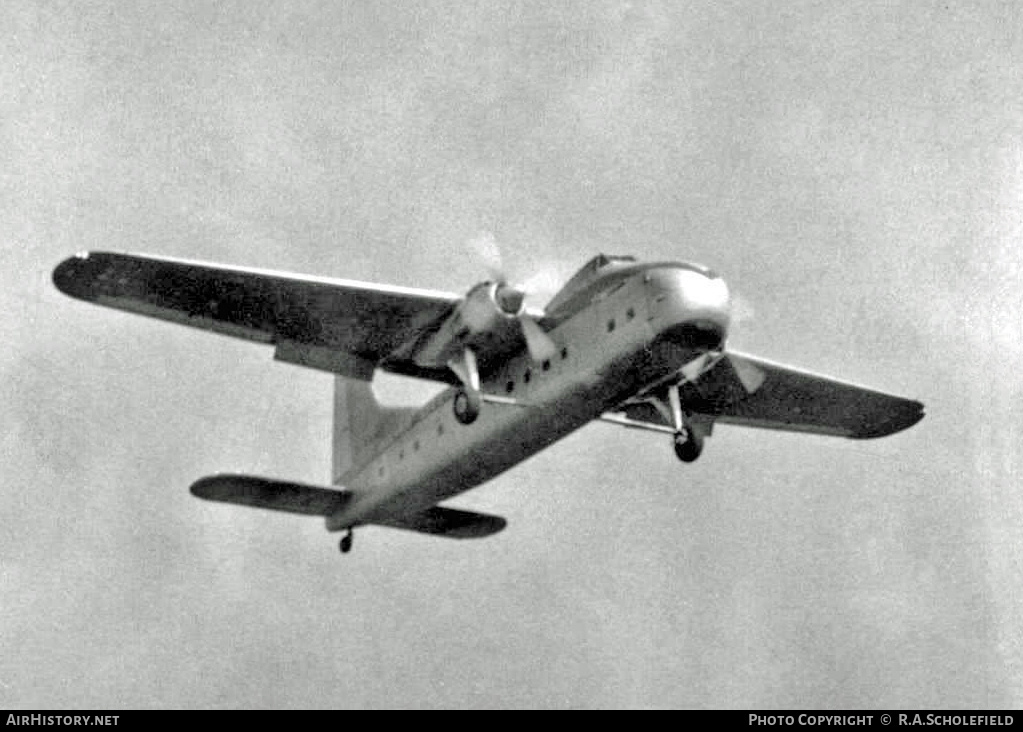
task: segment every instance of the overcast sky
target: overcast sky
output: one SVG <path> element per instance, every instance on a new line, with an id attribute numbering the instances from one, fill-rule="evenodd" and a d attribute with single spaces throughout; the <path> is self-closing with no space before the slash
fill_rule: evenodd
<path id="1" fill-rule="evenodd" d="M 0 9 L 0 408 L 0 487 L 0 707 L 982 707 L 1023 705 L 1021 422 L 1023 171 L 1023 12 L 1015 2 L 469 2 L 7 2 Z M 702 262 L 722 272 L 743 304 L 730 341 L 735 348 L 925 401 L 929 416 L 910 431 L 869 443 L 720 427 L 695 465 L 678 463 L 666 438 L 594 424 L 451 504 L 506 515 L 509 528 L 486 541 L 456 542 L 379 528 L 361 530 L 354 553 L 342 558 L 320 520 L 199 502 L 186 489 L 199 476 L 233 470 L 319 483 L 329 479 L 331 377 L 273 361 L 271 349 L 72 301 L 52 288 L 50 271 L 62 258 L 85 248 L 136 251 L 462 292 L 486 275 L 466 243 L 483 231 L 501 240 L 516 273 L 548 271 L 563 278 L 597 252 Z"/>

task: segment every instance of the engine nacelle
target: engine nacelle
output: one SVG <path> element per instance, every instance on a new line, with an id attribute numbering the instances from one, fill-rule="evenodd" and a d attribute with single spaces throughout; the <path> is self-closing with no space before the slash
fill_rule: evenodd
<path id="1" fill-rule="evenodd" d="M 518 342 L 521 331 L 518 318 L 524 311 L 525 293 L 504 283 L 484 282 L 473 287 L 455 310 L 435 333 L 418 345 L 413 359 L 422 366 L 434 366 L 446 364 L 450 359 L 458 357 L 467 347 L 480 352 L 492 351 L 502 344 Z"/>

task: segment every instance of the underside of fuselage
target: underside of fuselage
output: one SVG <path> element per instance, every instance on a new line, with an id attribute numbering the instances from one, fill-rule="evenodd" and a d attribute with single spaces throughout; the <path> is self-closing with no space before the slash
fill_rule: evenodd
<path id="1" fill-rule="evenodd" d="M 722 347 L 728 328 L 728 299 L 725 284 L 697 269 L 675 265 L 631 265 L 625 273 L 612 271 L 604 278 L 588 284 L 584 300 L 548 334 L 556 346 L 553 356 L 537 364 L 525 349 L 485 375 L 480 384 L 484 403 L 477 420 L 463 425 L 454 414 L 453 403 L 458 389 L 449 389 L 409 416 L 402 428 L 378 441 L 374 450 L 337 481 L 354 494 L 354 500 L 328 519 L 328 527 L 337 531 L 399 513 L 418 512 L 490 480 L 581 427 L 629 397 L 677 373 L 682 366 L 707 350 Z"/>

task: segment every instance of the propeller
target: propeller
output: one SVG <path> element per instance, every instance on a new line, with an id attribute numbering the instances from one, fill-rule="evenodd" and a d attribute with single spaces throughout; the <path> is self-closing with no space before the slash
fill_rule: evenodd
<path id="1" fill-rule="evenodd" d="M 468 243 L 495 285 L 493 292 L 494 301 L 505 315 L 517 319 L 519 324 L 531 358 L 535 362 L 542 362 L 553 357 L 558 347 L 540 325 L 534 314 L 526 313 L 525 302 L 530 292 L 541 292 L 548 289 L 553 278 L 551 272 L 541 271 L 527 279 L 523 285 L 512 285 L 509 281 L 501 248 L 491 232 L 483 232 Z"/>
<path id="2" fill-rule="evenodd" d="M 759 368 L 739 357 L 734 357 L 726 353 L 726 357 L 736 376 L 747 394 L 753 394 L 760 388 L 766 378 L 766 374 Z M 731 324 L 733 333 L 739 327 L 754 320 L 756 314 L 753 302 L 742 294 L 733 290 L 731 294 Z"/>
<path id="3" fill-rule="evenodd" d="M 522 313 L 518 318 L 528 350 L 533 361 L 539 363 L 552 358 L 557 350 L 557 346 L 551 338 L 531 316 Z"/>
<path id="4" fill-rule="evenodd" d="M 504 267 L 504 260 L 500 247 L 492 233 L 488 232 L 482 232 L 468 242 L 469 247 L 482 266 L 487 272 L 491 280 L 499 283 L 507 280 Z"/>
<path id="5" fill-rule="evenodd" d="M 741 384 L 748 394 L 753 394 L 760 388 L 766 378 L 765 372 L 753 364 L 742 359 L 729 357 L 729 361 Z"/>

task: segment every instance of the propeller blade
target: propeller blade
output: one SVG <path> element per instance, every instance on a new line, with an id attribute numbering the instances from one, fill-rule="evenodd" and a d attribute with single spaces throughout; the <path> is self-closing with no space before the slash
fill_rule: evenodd
<path id="1" fill-rule="evenodd" d="M 681 373 L 687 382 L 692 382 L 698 379 L 720 356 L 717 354 L 708 352 L 702 354 L 691 361 L 682 366 Z"/>
<path id="2" fill-rule="evenodd" d="M 537 363 L 553 358 L 556 352 L 557 347 L 553 340 L 530 315 L 520 315 L 518 319 L 532 360 Z"/>
<path id="3" fill-rule="evenodd" d="M 547 265 L 530 276 L 522 283 L 521 288 L 526 294 L 527 301 L 540 307 L 550 301 L 558 292 L 565 282 L 555 267 Z"/>
<path id="4" fill-rule="evenodd" d="M 741 293 L 735 292 L 731 292 L 731 321 L 733 325 L 737 325 L 744 324 L 754 319 L 755 315 L 755 310 L 752 302 L 746 298 Z"/>
<path id="5" fill-rule="evenodd" d="M 761 369 L 738 358 L 728 358 L 729 362 L 742 385 L 748 394 L 753 394 L 760 388 L 767 376 Z"/>
<path id="6" fill-rule="evenodd" d="M 503 283 L 507 281 L 501 249 L 492 232 L 484 231 L 468 242 L 471 251 L 479 260 L 482 266 L 487 272 L 492 281 Z"/>

